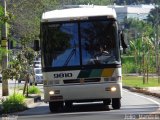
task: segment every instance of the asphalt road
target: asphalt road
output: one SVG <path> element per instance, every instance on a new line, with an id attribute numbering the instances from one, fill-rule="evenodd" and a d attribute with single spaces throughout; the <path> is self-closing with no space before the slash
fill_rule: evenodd
<path id="1" fill-rule="evenodd" d="M 17 117 L 18 117 L 18 120 L 135 120 L 135 118 L 139 117 L 148 118 L 146 117 L 159 118 L 160 120 L 160 116 L 154 114 L 159 113 L 160 115 L 160 100 L 159 100 L 155 98 L 142 95 L 135 93 L 130 92 L 126 90 L 123 90 L 122 106 L 120 110 L 112 110 L 111 106 L 109 106 L 109 109 L 106 109 L 101 102 L 97 103 L 78 104 L 74 104 L 74 106 L 72 109 L 68 110 L 64 108 L 61 112 L 57 113 L 50 113 L 48 106 L 48 104 L 42 102 L 38 103 L 36 107 L 23 112 L 13 114 Z M 149 116 L 148 117 L 149 114 L 153 114 Z"/>
<path id="2" fill-rule="evenodd" d="M 74 104 L 74 106 L 73 108 L 69 110 L 65 108 L 60 112 L 58 113 L 50 113 L 47 103 L 40 102 L 36 104 L 36 107 L 30 109 L 22 112 L 17 113 L 13 113 L 14 116 L 10 116 L 12 117 L 10 119 L 17 120 L 16 117 L 19 120 L 134 120 L 134 118 L 141 116 L 145 117 L 149 117 L 146 115 L 151 114 L 159 114 L 158 116 L 152 116 L 150 117 L 155 117 L 160 119 L 160 104 L 160 100 L 152 97 L 146 96 L 139 94 L 130 92 L 124 89 L 123 91 L 122 106 L 120 110 L 112 110 L 111 106 L 109 106 L 109 108 L 104 107 L 102 103 L 102 102 L 91 103 L 81 104 Z M 9 85 L 11 89 L 14 85 L 14 81 L 10 81 L 9 84 Z M 43 90 L 43 86 L 42 85 L 38 85 L 38 87 L 42 90 Z M 16 118 L 14 119 L 12 118 L 14 117 Z M 23 85 L 23 82 L 22 84 L 19 85 Z M 3 120 L 1 117 L 0 120 L 2 119 Z M 1 88 L 1 83 L 0 86 Z"/>

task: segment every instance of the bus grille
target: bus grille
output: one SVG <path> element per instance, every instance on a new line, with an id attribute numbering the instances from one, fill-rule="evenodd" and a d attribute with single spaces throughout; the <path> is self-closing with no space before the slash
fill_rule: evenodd
<path id="1" fill-rule="evenodd" d="M 63 80 L 64 84 L 69 84 L 76 83 L 80 83 L 80 79 L 72 79 L 70 80 Z"/>
<path id="2" fill-rule="evenodd" d="M 85 79 L 73 79 L 67 80 L 63 80 L 64 84 L 74 84 L 87 83 L 95 83 L 100 82 L 101 78 L 89 78 Z"/>

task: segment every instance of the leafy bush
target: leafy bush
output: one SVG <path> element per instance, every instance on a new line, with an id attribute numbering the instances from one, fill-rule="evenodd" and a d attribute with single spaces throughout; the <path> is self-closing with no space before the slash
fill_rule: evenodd
<path id="1" fill-rule="evenodd" d="M 136 69 L 137 65 L 136 67 L 135 62 L 134 56 L 123 56 L 122 59 L 122 71 L 124 74 L 129 73 L 135 73 L 137 68 Z"/>
<path id="2" fill-rule="evenodd" d="M 28 93 L 31 94 L 39 94 L 40 93 L 40 89 L 38 87 L 34 86 L 30 86 L 28 90 Z"/>
<path id="3" fill-rule="evenodd" d="M 3 112 L 4 113 L 8 113 L 21 111 L 27 109 L 25 102 L 25 98 L 22 94 L 18 94 L 17 93 L 13 94 L 7 98 L 7 99 L 2 102 Z"/>
<path id="4" fill-rule="evenodd" d="M 122 72 L 123 74 L 132 73 L 142 73 L 143 71 L 143 67 L 142 58 L 140 57 L 138 57 L 138 61 L 137 62 L 139 63 L 136 64 L 134 56 L 122 56 Z M 149 64 L 146 64 L 148 65 L 148 69 L 149 73 L 155 73 L 156 71 L 156 64 L 154 60 L 155 60 L 155 57 L 153 57 L 152 60 L 149 61 Z M 146 65 L 144 66 L 146 67 Z"/>
<path id="5" fill-rule="evenodd" d="M 136 73 L 136 68 L 135 64 L 128 62 L 124 63 L 126 64 L 122 64 L 122 72 L 123 74 L 132 73 Z"/>

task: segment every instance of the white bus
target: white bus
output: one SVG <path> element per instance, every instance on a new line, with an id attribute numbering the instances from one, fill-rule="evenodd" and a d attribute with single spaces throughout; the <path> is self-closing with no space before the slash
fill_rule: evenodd
<path id="1" fill-rule="evenodd" d="M 66 107 L 70 107 L 76 102 L 103 101 L 104 105 L 112 105 L 113 109 L 120 109 L 121 106 L 122 88 L 121 59 L 120 58 L 120 40 L 118 32 L 118 28 L 116 14 L 114 9 L 105 7 L 96 7 L 92 6 L 92 7 L 62 9 L 60 10 L 55 10 L 43 13 L 41 23 L 40 40 L 42 60 L 42 67 L 44 83 L 44 101 L 49 103 L 49 107 L 51 112 L 59 111 L 59 108 Z"/>

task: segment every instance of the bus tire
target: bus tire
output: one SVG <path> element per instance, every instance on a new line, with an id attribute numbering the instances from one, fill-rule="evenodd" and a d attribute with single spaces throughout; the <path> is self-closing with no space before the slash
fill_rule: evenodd
<path id="1" fill-rule="evenodd" d="M 120 109 L 121 105 L 121 101 L 120 98 L 113 98 L 112 101 L 112 108 L 115 109 Z"/>
<path id="2" fill-rule="evenodd" d="M 107 100 L 103 100 L 103 104 L 106 105 L 110 105 L 111 103 L 111 99 L 105 99 Z"/>
<path id="3" fill-rule="evenodd" d="M 59 101 L 57 102 L 49 102 L 49 108 L 52 113 L 54 112 L 58 112 L 62 107 L 63 109 L 63 102 Z"/>

